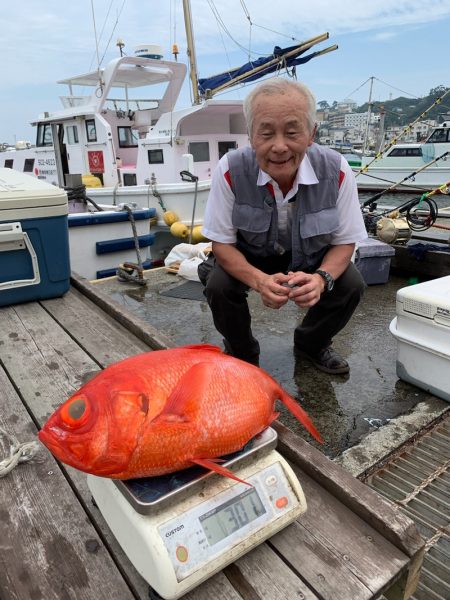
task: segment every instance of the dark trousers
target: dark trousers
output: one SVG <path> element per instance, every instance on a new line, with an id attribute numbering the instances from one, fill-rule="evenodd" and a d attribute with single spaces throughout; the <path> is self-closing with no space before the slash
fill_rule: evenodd
<path id="1" fill-rule="evenodd" d="M 199 278 L 205 286 L 204 293 L 212 312 L 215 327 L 223 335 L 226 350 L 236 357 L 249 361 L 259 355 L 259 343 L 253 336 L 251 328 L 251 317 L 247 301 L 249 288 L 226 272 L 211 258 L 199 266 Z M 365 287 L 364 280 L 355 266 L 351 263 L 346 270 L 336 281 L 332 291 L 323 293 L 318 303 L 308 310 L 301 324 L 294 330 L 294 344 L 306 352 L 313 354 L 330 345 L 333 337 L 344 328 L 351 317 L 363 294 Z M 268 259 L 251 261 L 254 266 L 269 274 L 287 271 L 289 258 L 281 256 Z"/>

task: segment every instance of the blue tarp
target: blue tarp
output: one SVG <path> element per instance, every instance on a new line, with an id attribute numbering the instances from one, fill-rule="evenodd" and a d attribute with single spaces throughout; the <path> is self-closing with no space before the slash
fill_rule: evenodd
<path id="1" fill-rule="evenodd" d="M 299 52 L 283 60 L 282 57 L 300 46 L 293 46 L 286 48 L 275 47 L 272 55 L 249 62 L 236 69 L 218 74 L 209 78 L 203 78 L 198 80 L 198 86 L 200 94 L 204 95 L 207 89 L 213 91 L 224 84 L 233 80 L 237 77 L 251 71 L 257 67 L 260 67 L 278 58 L 279 62 L 268 66 L 255 73 L 241 79 L 235 83 L 245 83 L 256 80 L 266 75 L 274 72 L 283 67 L 293 67 L 297 65 L 304 64 L 319 54 L 319 52 L 315 52 L 300 58 L 298 57 L 307 50 L 299 50 Z"/>

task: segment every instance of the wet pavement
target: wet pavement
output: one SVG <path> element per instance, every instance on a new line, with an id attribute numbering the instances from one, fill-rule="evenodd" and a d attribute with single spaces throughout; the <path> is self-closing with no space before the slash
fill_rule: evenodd
<path id="1" fill-rule="evenodd" d="M 335 458 L 356 445 L 370 433 L 384 431 L 386 425 L 401 415 L 407 415 L 406 435 L 414 435 L 416 420 L 418 427 L 450 408 L 450 404 L 398 379 L 396 373 L 397 342 L 389 332 L 389 324 L 395 316 L 395 299 L 397 290 L 408 285 L 408 280 L 391 275 L 387 284 L 369 286 L 363 299 L 348 325 L 335 339 L 334 346 L 349 362 L 351 370 L 349 375 L 329 375 L 318 371 L 304 359 L 295 359 L 293 352 L 293 332 L 304 313 L 291 302 L 278 311 L 264 307 L 257 293 L 251 292 L 249 296 L 254 334 L 259 340 L 261 348 L 260 366 L 268 372 L 293 396 L 298 399 L 311 416 L 326 442 L 321 449 L 329 458 Z M 176 345 L 209 343 L 221 346 L 222 339 L 214 327 L 208 304 L 203 300 L 181 299 L 163 296 L 159 293 L 178 285 L 184 280 L 161 269 L 147 271 L 148 286 L 144 288 L 110 279 L 94 284 L 117 302 L 171 338 Z M 318 445 L 283 406 L 279 406 L 280 421 L 312 443 Z M 390 428 L 389 446 L 401 443 L 403 432 Z M 413 418 L 418 406 L 420 418 Z"/>

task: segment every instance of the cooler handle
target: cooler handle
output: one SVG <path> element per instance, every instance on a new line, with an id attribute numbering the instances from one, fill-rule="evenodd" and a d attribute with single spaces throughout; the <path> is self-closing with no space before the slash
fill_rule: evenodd
<path id="1" fill-rule="evenodd" d="M 0 282 L 0 290 L 12 289 L 25 286 L 36 285 L 41 282 L 38 260 L 37 255 L 27 233 L 23 231 L 19 221 L 14 223 L 7 223 L 0 224 L 0 252 L 15 250 L 27 249 L 30 255 L 33 269 L 33 278 L 29 279 L 21 279 L 3 282 Z"/>

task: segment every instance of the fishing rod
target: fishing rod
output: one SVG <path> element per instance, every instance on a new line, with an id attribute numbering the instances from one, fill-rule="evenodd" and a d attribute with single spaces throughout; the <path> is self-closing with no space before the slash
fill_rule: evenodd
<path id="1" fill-rule="evenodd" d="M 422 167 L 411 173 L 401 180 L 395 183 L 389 187 L 376 194 L 372 197 L 366 200 L 362 205 L 363 208 L 369 206 L 373 209 L 375 208 L 374 204 L 381 196 L 390 191 L 391 191 L 400 185 L 413 177 L 433 164 L 437 162 L 442 159 L 448 155 L 450 151 L 447 151 L 435 159 L 426 164 Z"/>
<path id="2" fill-rule="evenodd" d="M 432 190 L 421 195 L 420 198 L 415 198 L 404 203 L 393 210 L 389 209 L 378 214 L 370 213 L 363 214 L 365 224 L 368 231 L 375 234 L 384 241 L 406 241 L 410 236 L 409 230 L 415 231 L 424 231 L 432 227 L 436 227 L 444 229 L 450 229 L 446 226 L 436 224 L 438 213 L 438 207 L 432 196 L 439 193 L 448 195 L 450 191 L 450 182 L 447 182 Z M 406 229 L 404 224 L 405 220 L 409 229 Z M 395 238 L 391 237 L 395 234 Z"/>
<path id="3" fill-rule="evenodd" d="M 437 99 L 435 101 L 431 106 L 422 113 L 413 121 L 403 129 L 397 137 L 392 138 L 392 140 L 385 145 L 374 157 L 371 161 L 359 170 L 355 175 L 356 178 L 362 173 L 366 173 L 370 165 L 377 160 L 382 157 L 382 155 L 394 145 L 395 145 L 400 138 L 405 134 L 411 131 L 412 127 L 419 121 L 423 119 L 434 107 L 441 103 L 444 98 L 450 93 L 450 87 L 444 94 Z"/>

